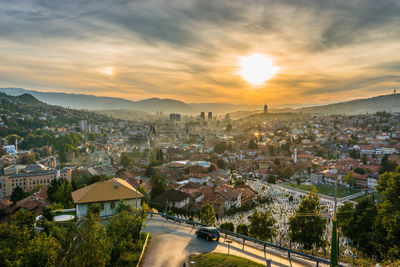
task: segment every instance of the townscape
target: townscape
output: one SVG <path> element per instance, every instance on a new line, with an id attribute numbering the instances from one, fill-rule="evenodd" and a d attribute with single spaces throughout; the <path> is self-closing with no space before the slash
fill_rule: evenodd
<path id="1" fill-rule="evenodd" d="M 194 221 L 203 221 L 202 210 L 208 204 L 215 213 L 216 220 L 209 222 L 223 228 L 230 224 L 239 232 L 247 235 L 254 211 L 269 214 L 272 221 L 269 227 L 275 230 L 266 239 L 285 248 L 306 249 L 308 242 L 294 241 L 290 224 L 304 198 L 314 195 L 317 199 L 319 208 L 312 211 L 324 221 L 320 238 L 325 245 L 321 245 L 312 240 L 311 247 L 326 254 L 331 240 L 332 225 L 335 214 L 335 185 L 337 189 L 337 206 L 339 210 L 368 201 L 374 195 L 378 200 L 383 194 L 377 191 L 381 173 L 394 171 L 400 163 L 400 114 L 383 112 L 359 115 L 323 115 L 280 113 L 269 113 L 267 104 L 260 113 L 247 118 L 231 119 L 229 115 L 215 116 L 210 112 L 197 115 L 163 114 L 159 111 L 151 120 L 139 121 L 128 121 L 82 111 L 77 111 L 45 104 L 28 95 L 13 97 L 1 94 L 2 173 L 0 177 L 1 221 L 7 222 L 22 210 L 43 216 L 50 211 L 62 210 L 73 211 L 69 218 L 83 219 L 91 203 L 101 203 L 100 218 L 107 218 L 115 213 L 116 202 L 108 203 L 106 187 L 99 187 L 104 182 L 112 188 L 112 181 L 133 189 L 135 194 L 128 198 L 129 192 L 122 193 L 117 198 L 138 207 L 144 205 L 154 210 Z M 360 256 L 368 252 L 361 247 L 354 253 L 351 239 L 342 230 L 339 245 L 341 255 L 345 257 Z M 98 194 L 88 194 L 86 190 L 101 190 Z"/>
<path id="2" fill-rule="evenodd" d="M 112 0 L 9 0 L 0 2 L 0 267 L 262 267 L 387 267 L 400 267 L 400 0 L 350 0 L 245 0 Z"/>

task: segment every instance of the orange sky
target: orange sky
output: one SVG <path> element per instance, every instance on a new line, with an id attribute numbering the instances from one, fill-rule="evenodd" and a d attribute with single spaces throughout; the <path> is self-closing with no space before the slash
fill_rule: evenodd
<path id="1" fill-rule="evenodd" d="M 136 100 L 152 97 L 169 98 L 190 102 L 222 102 L 242 104 L 268 104 L 275 106 L 319 104 L 390 93 L 399 84 L 400 52 L 400 9 L 399 2 L 364 0 L 353 1 L 345 0 L 331 2 L 318 0 L 296 1 L 216 1 L 212 0 L 186 1 L 129 1 L 125 0 L 111 1 L 47 1 L 21 0 L 0 2 L 0 87 L 19 87 L 38 90 L 89 94 L 118 97 Z M 271 58 L 280 71 L 272 78 L 260 86 L 252 86 L 238 75 L 240 58 L 255 53 L 262 53 Z"/>

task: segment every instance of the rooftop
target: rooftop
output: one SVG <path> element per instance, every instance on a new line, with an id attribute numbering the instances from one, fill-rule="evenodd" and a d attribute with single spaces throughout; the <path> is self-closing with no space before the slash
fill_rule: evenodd
<path id="1" fill-rule="evenodd" d="M 127 182 L 119 178 L 113 178 L 103 182 L 98 182 L 80 189 L 72 192 L 72 197 L 75 204 L 89 203 L 128 199 L 143 198 L 144 196 L 139 192 L 131 185 Z"/>

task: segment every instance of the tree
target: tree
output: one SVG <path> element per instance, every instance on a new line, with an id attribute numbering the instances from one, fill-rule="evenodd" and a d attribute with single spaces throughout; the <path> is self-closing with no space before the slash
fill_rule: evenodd
<path id="1" fill-rule="evenodd" d="M 136 244 L 139 239 L 141 229 L 144 221 L 146 217 L 146 212 L 142 209 L 133 209 L 129 210 L 122 210 L 112 217 L 107 227 L 107 235 L 112 241 L 113 246 L 111 252 L 111 262 L 116 263 L 117 266 L 133 265 L 126 262 L 127 257 L 123 257 L 124 253 L 130 252 L 135 250 Z"/>
<path id="2" fill-rule="evenodd" d="M 291 166 L 287 166 L 283 171 L 284 178 L 288 179 L 293 175 L 295 171 L 293 167 Z"/>
<path id="3" fill-rule="evenodd" d="M 47 207 L 43 209 L 43 217 L 49 221 L 53 221 L 54 217 L 54 213 L 52 208 L 51 207 Z"/>
<path id="4" fill-rule="evenodd" d="M 351 239 L 354 246 L 361 251 L 369 255 L 376 255 L 376 248 L 375 244 L 376 238 L 374 234 L 374 229 L 376 214 L 376 208 L 370 196 L 365 198 L 361 199 L 355 207 L 352 204 L 348 203 L 338 209 L 338 225 L 341 230 L 343 235 Z"/>
<path id="5" fill-rule="evenodd" d="M 349 155 L 351 158 L 358 159 L 360 158 L 360 151 L 355 149 L 351 149 L 349 152 Z"/>
<path id="6" fill-rule="evenodd" d="M 148 203 L 149 201 L 148 195 L 146 190 L 143 186 L 139 186 L 136 188 L 138 192 L 142 193 L 142 194 L 144 197 L 143 202 Z"/>
<path id="7" fill-rule="evenodd" d="M 337 222 L 338 226 L 342 231 L 342 232 L 345 236 L 349 237 L 349 233 L 353 232 L 352 231 L 353 224 L 352 219 L 354 211 L 354 204 L 351 202 L 346 202 L 345 204 L 338 208 L 337 215 Z"/>
<path id="8" fill-rule="evenodd" d="M 249 231 L 250 235 L 261 240 L 267 241 L 272 239 L 272 238 L 276 236 L 276 229 L 274 225 L 275 225 L 276 221 L 272 216 L 271 212 L 269 210 L 263 211 L 259 211 L 255 208 L 252 215 L 248 217 L 250 222 Z"/>
<path id="9" fill-rule="evenodd" d="M 153 199 L 158 196 L 162 194 L 165 190 L 167 186 L 167 182 L 165 178 L 161 175 L 157 173 L 156 172 L 150 180 L 150 184 L 152 185 L 151 198 Z"/>
<path id="10" fill-rule="evenodd" d="M 258 146 L 254 139 L 251 139 L 248 145 L 248 148 L 251 149 L 258 149 Z"/>
<path id="11" fill-rule="evenodd" d="M 311 249 L 314 245 L 317 247 L 324 247 L 324 241 L 323 236 L 326 226 L 326 220 L 322 218 L 320 214 L 322 207 L 319 196 L 316 193 L 314 189 L 308 196 L 303 199 L 295 213 L 289 220 L 289 235 L 292 242 L 296 242 L 302 244 L 305 249 Z"/>
<path id="12" fill-rule="evenodd" d="M 228 231 L 234 232 L 235 227 L 234 226 L 232 222 L 226 222 L 222 224 L 221 223 L 220 228 Z"/>
<path id="13" fill-rule="evenodd" d="M 150 165 L 146 168 L 145 175 L 147 177 L 153 177 L 153 176 L 155 173 L 154 168 Z"/>
<path id="14" fill-rule="evenodd" d="M 390 172 L 394 172 L 396 170 L 397 164 L 395 161 L 390 161 L 388 157 L 388 155 L 385 155 L 382 160 L 381 162 L 381 166 L 379 170 L 379 173 Z"/>
<path id="15" fill-rule="evenodd" d="M 355 169 L 354 167 L 354 172 L 359 174 L 362 175 L 366 173 L 366 170 L 362 168 L 358 167 L 356 167 Z"/>
<path id="16" fill-rule="evenodd" d="M 7 153 L 6 149 L 4 149 L 0 147 L 0 157 L 5 156 L 3 155 L 7 155 Z"/>
<path id="17" fill-rule="evenodd" d="M 362 162 L 365 166 L 368 162 L 367 154 L 363 154 L 362 157 Z"/>
<path id="18" fill-rule="evenodd" d="M 156 152 L 156 158 L 155 158 L 157 162 L 162 163 L 164 162 L 164 157 L 162 149 L 158 149 Z"/>
<path id="19" fill-rule="evenodd" d="M 38 158 L 39 160 L 39 156 L 34 152 L 33 152 L 26 154 L 22 155 L 21 160 L 21 164 L 25 164 L 23 165 L 34 163 Z"/>
<path id="20" fill-rule="evenodd" d="M 208 225 L 212 225 L 214 224 L 216 220 L 215 213 L 214 209 L 211 204 L 208 201 L 202 204 L 204 205 L 201 206 L 200 215 L 200 219 L 201 223 Z"/>
<path id="21" fill-rule="evenodd" d="M 11 196 L 10 195 L 10 200 L 15 204 L 20 200 L 21 200 L 29 196 L 29 193 L 24 192 L 22 188 L 20 186 L 16 186 L 13 190 Z"/>
<path id="22" fill-rule="evenodd" d="M 342 180 L 351 187 L 354 187 L 357 183 L 357 181 L 353 174 L 353 172 L 349 171 L 346 175 L 342 177 Z"/>
<path id="23" fill-rule="evenodd" d="M 6 138 L 8 144 L 11 145 L 15 145 L 17 139 L 19 143 L 20 139 L 22 138 L 16 134 L 10 134 L 12 135 L 8 135 Z"/>
<path id="24" fill-rule="evenodd" d="M 24 227 L 33 231 L 33 226 L 35 221 L 35 217 L 36 217 L 35 213 L 25 210 L 21 209 L 12 216 L 10 221 L 11 223 L 12 224 L 17 226 L 21 228 L 25 228 Z"/>
<path id="25" fill-rule="evenodd" d="M 269 175 L 267 178 L 267 182 L 271 184 L 275 184 L 276 182 L 276 176 L 274 175 Z"/>
<path id="26" fill-rule="evenodd" d="M 127 153 L 123 152 L 122 154 L 121 152 L 120 164 L 125 168 L 129 167 L 133 162 L 133 160 L 131 156 Z"/>
<path id="27" fill-rule="evenodd" d="M 62 250 L 61 245 L 57 239 L 51 236 L 48 236 L 44 233 L 40 233 L 33 238 L 33 239 L 29 241 L 26 250 L 28 250 L 24 253 L 22 261 L 23 262 L 22 266 L 38 266 L 36 267 L 42 266 L 46 267 L 47 266 L 57 266 L 59 263 L 59 256 Z"/>
<path id="28" fill-rule="evenodd" d="M 1 245 L 0 254 L 0 261 L 2 266 L 21 266 L 21 256 L 25 253 L 27 245 L 33 233 L 33 223 L 35 219 L 31 212 L 27 211 L 19 211 L 11 217 L 11 221 L 8 223 L 0 223 L 0 240 Z"/>
<path id="29" fill-rule="evenodd" d="M 228 142 L 224 141 L 222 142 L 217 144 L 214 148 L 214 152 L 219 153 L 217 154 L 222 154 L 227 150 L 232 151 L 232 147 Z"/>
<path id="30" fill-rule="evenodd" d="M 391 259 L 400 259 L 400 168 L 397 168 L 396 172 L 386 172 L 380 176 L 378 183 L 377 189 L 383 196 L 381 201 L 378 205 L 377 210 L 376 226 L 379 243 L 380 245 L 379 249 L 381 254 L 385 255 Z"/>
<path id="31" fill-rule="evenodd" d="M 209 168 L 208 166 L 207 172 L 212 172 L 216 170 L 215 165 L 213 164 L 211 164 Z"/>
<path id="32" fill-rule="evenodd" d="M 217 166 L 221 169 L 225 169 L 227 166 L 226 162 L 222 159 L 219 159 L 217 162 Z"/>
<path id="33" fill-rule="evenodd" d="M 248 226 L 245 224 L 239 224 L 238 226 L 237 224 L 236 231 L 239 235 L 240 234 L 247 236 L 248 236 Z"/>
<path id="34" fill-rule="evenodd" d="M 99 216 L 89 212 L 74 229 L 76 237 L 71 247 L 71 251 L 67 258 L 68 264 L 66 265 L 88 267 L 94 266 L 106 266 L 109 262 L 111 257 L 112 243 L 111 239 L 107 236 L 106 227 L 101 224 Z"/>
<path id="35" fill-rule="evenodd" d="M 62 204 L 64 208 L 69 208 L 74 206 L 71 193 L 72 193 L 73 189 L 72 184 L 65 179 L 61 179 L 55 182 L 52 182 L 57 179 L 54 179 L 51 183 L 47 193 L 51 201 Z M 50 189 L 51 186 L 51 191 Z"/>

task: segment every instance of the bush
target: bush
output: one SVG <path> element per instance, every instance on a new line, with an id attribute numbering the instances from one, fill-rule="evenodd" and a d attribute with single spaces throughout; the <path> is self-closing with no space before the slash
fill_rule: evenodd
<path id="1" fill-rule="evenodd" d="M 236 228 L 236 232 L 239 234 L 246 235 L 247 237 L 248 233 L 248 226 L 245 224 L 239 224 Z"/>
<path id="2" fill-rule="evenodd" d="M 47 220 L 49 221 L 53 221 L 54 217 L 54 213 L 52 208 L 50 207 L 46 207 L 45 209 L 44 207 L 43 213 L 43 217 Z"/>
<path id="3" fill-rule="evenodd" d="M 221 230 L 222 229 L 229 231 L 234 232 L 235 228 L 232 222 L 227 222 L 220 225 Z"/>

